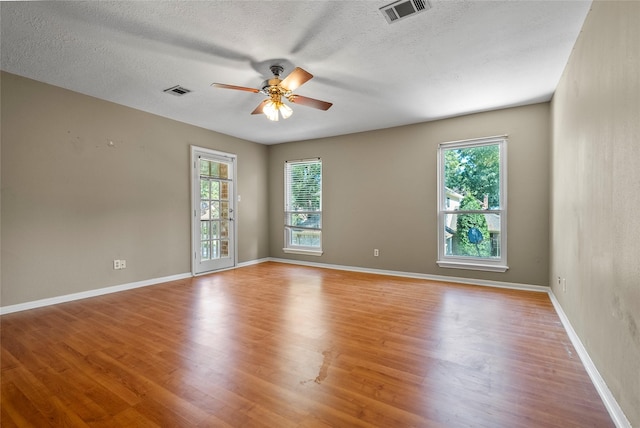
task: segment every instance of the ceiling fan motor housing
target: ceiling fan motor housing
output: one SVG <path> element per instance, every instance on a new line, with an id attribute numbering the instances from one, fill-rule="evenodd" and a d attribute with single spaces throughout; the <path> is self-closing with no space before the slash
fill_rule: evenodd
<path id="1" fill-rule="evenodd" d="M 285 70 L 282 66 L 278 65 L 271 65 L 270 69 L 274 76 L 274 77 L 263 82 L 262 91 L 264 94 L 273 96 L 278 95 L 284 95 L 287 91 L 283 88 L 279 86 L 282 81 L 280 78 L 280 74 Z"/>
<path id="2" fill-rule="evenodd" d="M 271 73 L 277 78 L 279 78 L 280 74 L 284 71 L 284 68 L 282 66 L 278 65 L 274 65 L 270 66 Z"/>

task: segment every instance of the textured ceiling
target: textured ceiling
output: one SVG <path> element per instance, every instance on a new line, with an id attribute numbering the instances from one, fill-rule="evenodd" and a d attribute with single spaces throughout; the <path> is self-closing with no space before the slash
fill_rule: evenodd
<path id="1" fill-rule="evenodd" d="M 489 110 L 550 100 L 592 1 L 487 1 L 429 0 L 432 9 L 389 25 L 378 9 L 391 1 L 236 1 L 160 2 L 0 2 L 1 32 L 1 68 L 5 71 L 247 140 L 267 144 L 310 139 L 421 122 Z M 260 88 L 272 64 L 282 64 L 285 76 L 297 65 L 316 76 L 294 92 L 334 103 L 328 112 L 293 104 L 293 117 L 275 123 L 251 112 L 262 100 L 264 95 L 210 87 L 213 82 Z M 194 91 L 180 98 L 162 91 L 177 84 Z"/>

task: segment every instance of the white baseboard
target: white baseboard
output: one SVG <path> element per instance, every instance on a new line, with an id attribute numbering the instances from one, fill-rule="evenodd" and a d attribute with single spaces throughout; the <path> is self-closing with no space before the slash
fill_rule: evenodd
<path id="1" fill-rule="evenodd" d="M 107 294 L 173 281 L 194 277 L 193 273 L 184 273 L 165 277 L 151 279 L 113 286 L 106 287 L 87 291 L 48 298 L 7 306 L 0 306 L 0 315 L 48 306 Z M 258 259 L 240 263 L 230 269 L 248 266 L 269 261 L 269 258 Z M 222 270 L 203 273 L 205 275 L 221 271 Z"/>
<path id="2" fill-rule="evenodd" d="M 245 267 L 270 261 L 277 262 L 340 270 L 395 276 L 468 284 L 543 292 L 548 292 L 548 287 L 543 286 L 461 278 L 406 272 L 356 267 L 282 259 L 269 257 L 240 263 L 230 269 Z M 49 298 L 8 306 L 0 307 L 0 315 L 32 309 L 87 298 L 163 283 L 193 277 L 190 272 L 176 275 L 124 284 Z M 210 274 L 219 271 L 203 273 Z"/>
<path id="3" fill-rule="evenodd" d="M 632 428 L 630 423 L 603 379 L 571 324 L 569 320 L 551 289 L 550 288 L 548 293 L 554 307 L 566 331 L 590 378 L 602 400 L 617 428 Z"/>
<path id="4" fill-rule="evenodd" d="M 0 307 L 0 315 L 42 307 L 62 303 L 113 293 L 142 287 L 189 278 L 193 277 L 191 273 L 184 273 L 175 275 L 129 283 L 76 293 L 53 297 L 19 304 Z"/>
<path id="5" fill-rule="evenodd" d="M 193 273 L 184 273 L 175 275 L 113 286 L 106 287 L 87 291 L 48 298 L 12 305 L 0 307 L 0 315 L 48 306 L 102 295 L 168 282 L 194 277 Z M 239 263 L 234 267 L 230 268 L 231 269 L 253 265 L 269 261 L 269 258 L 252 260 L 247 262 Z M 221 271 L 222 270 L 203 273 L 205 275 Z"/>
<path id="6" fill-rule="evenodd" d="M 397 271 L 358 267 L 339 265 L 275 258 L 269 258 L 263 261 L 269 261 L 331 269 L 365 273 L 421 279 L 444 282 L 450 282 L 464 284 L 523 290 L 547 293 L 550 287 L 545 286 L 484 280 L 455 277 Z"/>
<path id="7" fill-rule="evenodd" d="M 252 260 L 245 262 L 239 263 L 235 266 L 239 268 L 258 264 L 260 264 L 271 260 L 270 259 L 270 258 L 261 258 L 263 259 L 258 259 Z"/>

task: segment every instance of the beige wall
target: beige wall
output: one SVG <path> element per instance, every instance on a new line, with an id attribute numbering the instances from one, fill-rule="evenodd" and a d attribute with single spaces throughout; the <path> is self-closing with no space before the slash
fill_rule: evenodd
<path id="1" fill-rule="evenodd" d="M 270 204 L 270 255 L 274 257 L 387 270 L 541 285 L 548 285 L 549 211 L 549 103 L 508 109 L 420 124 L 330 138 L 269 146 Z M 509 134 L 508 149 L 508 264 L 510 268 L 505 274 L 441 268 L 437 267 L 437 149 L 440 142 Z M 291 255 L 283 253 L 283 161 L 321 156 L 323 163 L 323 255 L 319 257 Z M 373 248 L 380 249 L 380 257 L 373 257 Z"/>
<path id="2" fill-rule="evenodd" d="M 553 290 L 581 340 L 608 386 L 633 426 L 640 425 L 640 116 L 640 2 L 626 1 L 605 2 L 595 1 L 552 101 L 553 180 L 552 197 L 552 254 L 550 276 Z M 557 276 L 566 278 L 566 293 L 556 283 Z"/>
<path id="3" fill-rule="evenodd" d="M 238 252 L 240 262 L 268 257 L 267 206 L 267 147 L 216 133 L 2 72 L 2 260 L 2 307 L 10 305 L 116 285 L 190 272 L 190 199 L 189 168 L 190 144 L 237 154 L 238 163 L 237 186 L 243 201 L 238 204 Z M 127 270 L 112 270 L 112 259 L 127 259 Z M 111 139 L 116 147 L 106 145 Z"/>

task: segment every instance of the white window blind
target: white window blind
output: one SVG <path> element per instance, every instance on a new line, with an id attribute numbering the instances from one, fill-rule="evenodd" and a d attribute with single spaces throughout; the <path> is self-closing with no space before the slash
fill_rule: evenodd
<path id="1" fill-rule="evenodd" d="M 318 158 L 285 162 L 284 178 L 285 186 L 284 198 L 285 230 L 285 251 L 315 254 L 321 251 L 322 213 L 322 161 Z"/>

